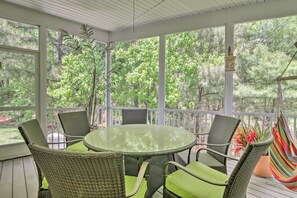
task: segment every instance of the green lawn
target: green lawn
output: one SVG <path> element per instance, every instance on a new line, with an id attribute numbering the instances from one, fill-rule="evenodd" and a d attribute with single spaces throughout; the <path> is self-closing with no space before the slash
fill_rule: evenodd
<path id="1" fill-rule="evenodd" d="M 0 128 L 0 146 L 3 145 L 7 144 L 23 142 L 24 141 L 22 137 L 17 128 Z"/>

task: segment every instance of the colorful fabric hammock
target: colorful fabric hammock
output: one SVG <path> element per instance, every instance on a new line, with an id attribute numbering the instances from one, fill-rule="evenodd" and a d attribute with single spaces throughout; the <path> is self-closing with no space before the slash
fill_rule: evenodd
<path id="1" fill-rule="evenodd" d="M 270 166 L 273 176 L 287 188 L 294 191 L 297 191 L 297 154 L 296 145 L 288 127 L 285 117 L 281 114 L 272 130 L 275 139 L 273 143 L 270 148 L 271 159 Z"/>

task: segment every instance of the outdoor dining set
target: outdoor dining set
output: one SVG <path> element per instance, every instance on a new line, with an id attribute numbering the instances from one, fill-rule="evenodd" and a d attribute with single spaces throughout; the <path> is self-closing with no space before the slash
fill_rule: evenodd
<path id="1" fill-rule="evenodd" d="M 94 128 L 90 127 L 86 111 L 65 112 L 58 115 L 65 137 L 66 149 L 51 149 L 39 124 L 38 120 L 34 119 L 20 124 L 18 128 L 31 152 L 37 167 L 39 182 L 38 197 L 59 197 L 63 198 L 84 197 L 152 197 L 157 190 L 163 187 L 163 197 L 245 197 L 248 184 L 255 166 L 261 156 L 273 141 L 273 136 L 268 136 L 264 141 L 249 144 L 244 153 L 239 159 L 228 155 L 228 151 L 232 137 L 240 123 L 240 119 L 221 115 L 215 115 L 208 133 L 196 135 L 184 129 L 170 126 L 148 124 L 147 119 L 147 109 L 122 109 L 122 125 L 103 128 Z M 228 174 L 226 167 L 227 159 L 238 161 L 233 171 Z M 208 135 L 207 144 L 200 144 L 198 137 Z M 187 160 L 183 160 L 182 154 L 187 154 Z"/>

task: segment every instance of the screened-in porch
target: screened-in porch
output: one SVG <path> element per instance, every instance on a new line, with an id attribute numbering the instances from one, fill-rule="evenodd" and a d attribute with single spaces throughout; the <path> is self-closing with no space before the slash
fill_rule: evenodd
<path id="1" fill-rule="evenodd" d="M 252 126 L 256 122 L 272 128 L 281 111 L 285 114 L 294 139 L 296 139 L 297 118 L 296 91 L 296 39 L 297 21 L 296 2 L 292 0 L 199 1 L 170 1 L 166 0 L 154 1 L 60 1 L 32 1 L 7 0 L 0 3 L 0 25 L 2 34 L 0 36 L 1 68 L 0 83 L 0 160 L 4 160 L 2 164 L 1 183 L 5 164 L 13 163 L 14 158 L 26 156 L 30 154 L 16 127 L 26 120 L 37 118 L 49 143 L 64 142 L 63 130 L 58 118 L 58 113 L 71 111 L 86 110 L 91 124 L 99 128 L 122 125 L 122 109 L 131 109 L 144 108 L 148 109 L 148 124 L 171 126 L 184 129 L 196 135 L 208 131 L 216 114 L 234 117 L 241 119 L 241 124 Z M 258 189 L 274 189 L 270 192 L 279 191 L 289 197 L 295 195 L 270 178 L 266 180 L 253 177 L 248 190 L 248 197 L 283 196 Z M 66 144 L 60 143 L 54 148 L 64 148 Z M 234 156 L 233 144 L 228 152 Z M 29 157 L 19 159 L 32 161 Z M 229 162 L 231 170 L 235 165 Z M 282 76 L 285 80 L 277 81 Z"/>

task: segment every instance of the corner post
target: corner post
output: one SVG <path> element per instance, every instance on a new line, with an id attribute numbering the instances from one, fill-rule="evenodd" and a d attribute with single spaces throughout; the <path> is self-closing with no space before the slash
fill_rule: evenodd
<path id="1" fill-rule="evenodd" d="M 159 36 L 159 78 L 158 103 L 158 124 L 163 125 L 165 124 L 165 101 L 166 77 L 165 73 L 166 61 L 166 42 L 165 35 L 163 34 Z"/>
<path id="2" fill-rule="evenodd" d="M 224 114 L 228 116 L 232 116 L 233 114 L 233 78 L 234 68 L 228 69 L 228 57 L 234 50 L 234 24 L 230 23 L 227 23 L 225 26 L 225 72 L 225 81 L 224 100 Z"/>
<path id="3" fill-rule="evenodd" d="M 39 121 L 42 129 L 43 129 L 44 133 L 47 133 L 47 31 L 46 27 L 40 25 L 39 30 L 39 53 L 37 58 L 36 56 L 36 60 L 37 66 L 36 73 L 38 76 L 36 79 L 36 117 Z"/>
<path id="4" fill-rule="evenodd" d="M 111 44 L 112 43 L 108 42 L 106 48 L 106 62 L 105 60 L 106 66 L 106 115 L 107 127 L 110 127 L 111 125 L 111 90 L 110 86 L 111 82 L 111 74 L 110 76 L 111 68 Z"/>

